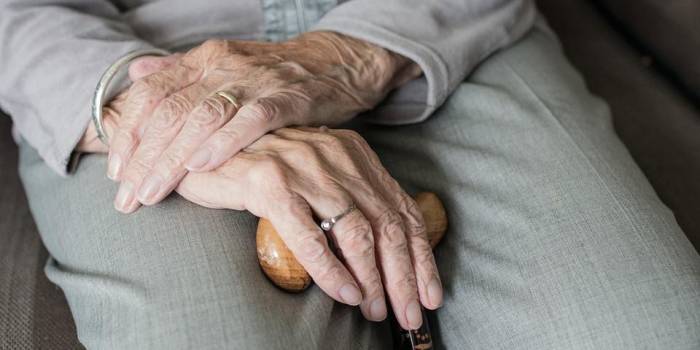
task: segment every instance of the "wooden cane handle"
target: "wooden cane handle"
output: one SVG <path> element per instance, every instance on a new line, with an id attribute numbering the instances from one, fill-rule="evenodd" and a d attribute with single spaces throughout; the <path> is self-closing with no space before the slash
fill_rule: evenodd
<path id="1" fill-rule="evenodd" d="M 284 243 L 272 225 L 268 220 L 261 218 L 258 224 L 256 236 L 257 253 L 260 265 L 264 273 L 275 285 L 289 292 L 300 292 L 306 289 L 311 283 L 311 278 Z M 416 195 L 414 199 L 423 215 L 430 244 L 434 248 L 444 236 L 447 226 L 447 219 L 444 207 L 439 199 L 434 193 L 423 192 Z"/>

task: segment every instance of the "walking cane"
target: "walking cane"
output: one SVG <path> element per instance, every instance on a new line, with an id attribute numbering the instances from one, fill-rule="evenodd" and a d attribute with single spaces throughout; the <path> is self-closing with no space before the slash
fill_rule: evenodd
<path id="1" fill-rule="evenodd" d="M 269 221 L 261 218 L 258 224 L 256 236 L 257 254 L 260 265 L 266 276 L 277 286 L 286 291 L 298 293 L 304 290 L 311 284 L 312 280 L 310 276 L 299 263 L 281 239 Z M 445 210 L 441 202 L 434 193 L 423 192 L 416 195 L 414 199 L 423 215 L 426 226 L 429 241 L 433 249 L 444 236 L 447 226 L 447 220 Z M 425 310 L 422 308 L 423 324 L 419 329 L 408 331 L 402 329 L 392 316 L 392 334 L 396 349 L 405 349 L 422 350 L 433 349 L 432 337 Z"/>

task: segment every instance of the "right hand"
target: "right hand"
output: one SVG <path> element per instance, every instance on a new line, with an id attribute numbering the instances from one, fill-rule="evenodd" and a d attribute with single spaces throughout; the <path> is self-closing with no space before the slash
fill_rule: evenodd
<path id="1" fill-rule="evenodd" d="M 128 72 L 129 79 L 134 82 L 147 76 L 160 71 L 173 65 L 183 55 L 179 53 L 161 57 L 157 56 L 144 56 L 137 58 L 129 65 Z M 129 89 L 126 89 L 118 94 L 103 107 L 103 127 L 108 135 L 113 135 L 115 129 L 116 130 L 128 97 Z M 86 153 L 107 153 L 109 149 L 99 139 L 93 123 L 89 123 L 81 139 L 76 146 L 75 151 Z"/>
<path id="2" fill-rule="evenodd" d="M 386 317 L 385 289 L 398 321 L 404 329 L 417 329 L 422 323 L 420 304 L 432 310 L 440 307 L 443 300 L 443 291 L 422 215 L 415 202 L 388 173 L 365 141 L 356 132 L 345 130 L 331 130 L 324 128 L 280 129 L 264 136 L 213 171 L 202 173 L 188 173 L 176 190 L 188 200 L 207 207 L 246 210 L 271 222 L 284 242 L 322 290 L 335 300 L 350 305 L 359 305 L 367 320 L 380 321 Z M 328 235 L 338 249 L 336 257 L 331 250 L 325 236 L 313 218 L 331 218 L 354 204 L 358 208 L 337 222 Z"/>
<path id="3" fill-rule="evenodd" d="M 111 137 L 108 160 L 108 177 L 120 183 L 114 208 L 126 214 L 138 210 L 138 206 L 122 205 L 135 197 L 140 204 L 153 205 L 165 198 L 189 171 L 206 172 L 216 168 L 239 151 L 269 131 L 289 125 L 337 125 L 376 105 L 394 88 L 420 74 L 418 66 L 408 59 L 374 44 L 332 32 L 309 32 L 284 42 L 274 43 L 231 40 L 209 40 L 185 53 L 172 65 L 134 82 L 130 88 L 117 128 Z M 226 92 L 234 97 L 221 97 L 217 92 Z"/>

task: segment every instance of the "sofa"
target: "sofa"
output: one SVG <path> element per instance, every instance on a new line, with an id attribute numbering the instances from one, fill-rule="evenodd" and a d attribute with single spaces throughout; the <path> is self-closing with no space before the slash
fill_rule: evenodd
<path id="1" fill-rule="evenodd" d="M 700 27 L 695 24 L 700 15 L 700 2 L 693 0 L 678 0 L 671 2 L 651 0 L 539 0 L 538 5 L 552 27 L 559 36 L 566 54 L 584 76 L 590 89 L 609 103 L 618 133 L 662 200 L 674 213 L 680 225 L 696 249 L 700 248 L 700 134 L 700 38 Z M 67 303 L 61 291 L 45 278 L 43 270 L 48 254 L 42 245 L 17 174 L 17 149 L 10 135 L 11 121 L 5 116 L 0 116 L 0 241 L 0 349 L 70 349 L 81 348 Z"/>

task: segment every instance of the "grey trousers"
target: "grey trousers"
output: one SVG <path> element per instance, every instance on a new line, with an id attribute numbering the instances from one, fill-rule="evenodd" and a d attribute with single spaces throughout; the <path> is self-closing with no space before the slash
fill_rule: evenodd
<path id="1" fill-rule="evenodd" d="M 482 64 L 431 119 L 418 125 L 388 127 L 360 124 L 356 129 L 367 138 L 389 170 L 409 192 L 428 190 L 440 194 L 449 213 L 449 232 L 435 253 L 446 290 L 444 307 L 434 314 L 433 325 L 439 346 L 456 349 L 700 349 L 700 258 L 614 133 L 607 106 L 587 90 L 581 78 L 563 56 L 555 38 L 536 29 L 517 44 L 494 55 Z M 356 309 L 334 303 L 315 287 L 299 295 L 287 294 L 270 285 L 257 266 L 254 238 L 256 219 L 248 213 L 200 208 L 174 195 L 158 205 L 125 216 L 111 208 L 116 185 L 105 178 L 105 156 L 84 156 L 75 175 L 64 179 L 54 174 L 28 146 L 22 146 L 20 171 L 42 238 L 52 257 L 45 272 L 65 292 L 77 325 L 79 339 L 90 349 L 385 349 L 390 347 L 387 323 L 367 323 Z"/>

